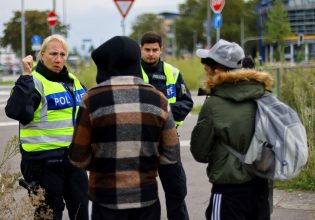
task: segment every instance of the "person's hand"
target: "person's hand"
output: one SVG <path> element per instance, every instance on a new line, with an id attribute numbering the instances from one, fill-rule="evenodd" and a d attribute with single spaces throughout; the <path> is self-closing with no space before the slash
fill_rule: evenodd
<path id="1" fill-rule="evenodd" d="M 32 71 L 33 63 L 33 57 L 30 55 L 27 56 L 22 59 L 23 68 L 24 72 L 23 70 L 23 75 L 31 75 Z"/>

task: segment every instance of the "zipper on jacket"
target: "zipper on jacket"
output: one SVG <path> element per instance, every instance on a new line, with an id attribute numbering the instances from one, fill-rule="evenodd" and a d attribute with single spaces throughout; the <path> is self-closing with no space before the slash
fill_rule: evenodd
<path id="1" fill-rule="evenodd" d="M 61 83 L 68 93 L 70 93 L 72 100 L 73 105 L 72 108 L 72 119 L 73 127 L 75 127 L 76 123 L 76 117 L 75 119 L 76 111 L 76 102 L 74 93 L 75 89 L 75 85 L 73 82 L 73 85 L 69 86 L 69 84 L 65 83 L 61 82 L 63 83 Z"/>

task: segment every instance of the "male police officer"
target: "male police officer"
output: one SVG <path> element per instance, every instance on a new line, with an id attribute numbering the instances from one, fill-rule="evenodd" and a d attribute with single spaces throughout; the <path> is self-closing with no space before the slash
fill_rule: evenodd
<path id="1" fill-rule="evenodd" d="M 167 98 L 170 104 L 172 113 L 177 126 L 183 123 L 185 118 L 191 110 L 193 106 L 193 102 L 189 91 L 178 69 L 165 62 L 161 61 L 160 57 L 162 52 L 162 41 L 161 36 L 154 32 L 147 32 L 142 36 L 141 43 L 141 54 L 142 58 L 141 60 L 142 74 L 144 81 L 150 83 L 163 93 Z M 188 213 L 185 202 L 185 197 L 187 193 L 186 182 L 186 176 L 180 160 L 175 167 L 173 165 L 172 169 L 176 169 L 176 176 L 169 176 L 169 170 L 171 167 L 164 166 L 159 169 L 159 174 L 165 193 L 168 219 L 173 220 L 185 220 L 189 219 Z M 170 184 L 170 180 L 174 181 L 175 184 Z M 176 185 L 178 187 L 170 187 Z"/>

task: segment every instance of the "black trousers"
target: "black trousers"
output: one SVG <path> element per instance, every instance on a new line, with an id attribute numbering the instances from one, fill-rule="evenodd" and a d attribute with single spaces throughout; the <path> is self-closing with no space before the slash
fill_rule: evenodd
<path id="1" fill-rule="evenodd" d="M 158 200 L 152 205 L 147 207 L 130 209 L 110 209 L 93 202 L 92 207 L 92 220 L 160 220 L 161 216 L 161 209 L 159 200 Z"/>
<path id="2" fill-rule="evenodd" d="M 223 190 L 214 190 L 211 195 L 209 205 L 206 211 L 206 219 L 209 220 L 270 220 L 270 206 L 268 197 L 269 195 L 268 184 L 266 185 L 261 185 L 261 188 L 256 189 L 249 186 L 241 190 L 239 188 L 235 188 L 231 187 L 230 189 L 226 188 Z M 212 187 L 215 188 L 215 185 Z"/>
<path id="3" fill-rule="evenodd" d="M 88 198 L 87 194 L 88 190 L 88 179 L 86 171 L 73 166 L 67 158 L 51 158 L 44 160 L 26 160 L 22 159 L 21 164 L 21 171 L 24 178 L 28 183 L 34 182 L 45 189 L 45 205 L 38 207 L 35 212 L 35 219 L 43 219 L 38 217 L 39 213 L 47 210 L 47 205 L 53 212 L 53 220 L 62 220 L 63 211 L 66 205 L 69 217 L 72 220 L 89 220 L 88 209 Z"/>
<path id="4" fill-rule="evenodd" d="M 167 212 L 167 216 L 169 220 L 189 220 L 189 216 L 185 200 L 187 193 L 186 177 L 184 169 L 182 165 L 181 160 L 174 165 L 166 165 L 160 166 L 159 171 L 159 175 L 165 194 Z"/>

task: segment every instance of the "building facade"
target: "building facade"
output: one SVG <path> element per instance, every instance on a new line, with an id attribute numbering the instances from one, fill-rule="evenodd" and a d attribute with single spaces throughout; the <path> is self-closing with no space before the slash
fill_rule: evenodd
<path id="1" fill-rule="evenodd" d="M 177 47 L 176 46 L 176 33 L 175 20 L 179 15 L 178 13 L 164 12 L 160 13 L 157 15 L 163 19 L 163 22 L 162 27 L 166 36 L 166 40 L 164 40 L 164 46 L 163 44 L 165 55 L 170 55 L 175 56 Z"/>
<path id="2" fill-rule="evenodd" d="M 287 12 L 289 21 L 291 27 L 292 35 L 287 37 L 286 42 L 285 55 L 286 59 L 292 62 L 298 61 L 299 57 L 303 57 L 303 60 L 307 62 L 310 60 L 315 60 L 315 0 L 282 0 L 284 8 Z M 257 20 L 257 27 L 259 31 L 261 37 L 260 44 L 260 56 L 266 61 L 268 60 L 272 62 L 272 58 L 273 49 L 273 45 L 264 45 L 262 40 L 264 32 L 264 25 L 267 18 L 267 14 L 272 8 L 273 0 L 261 0 L 259 5 L 257 5 L 257 11 L 258 15 Z"/>

